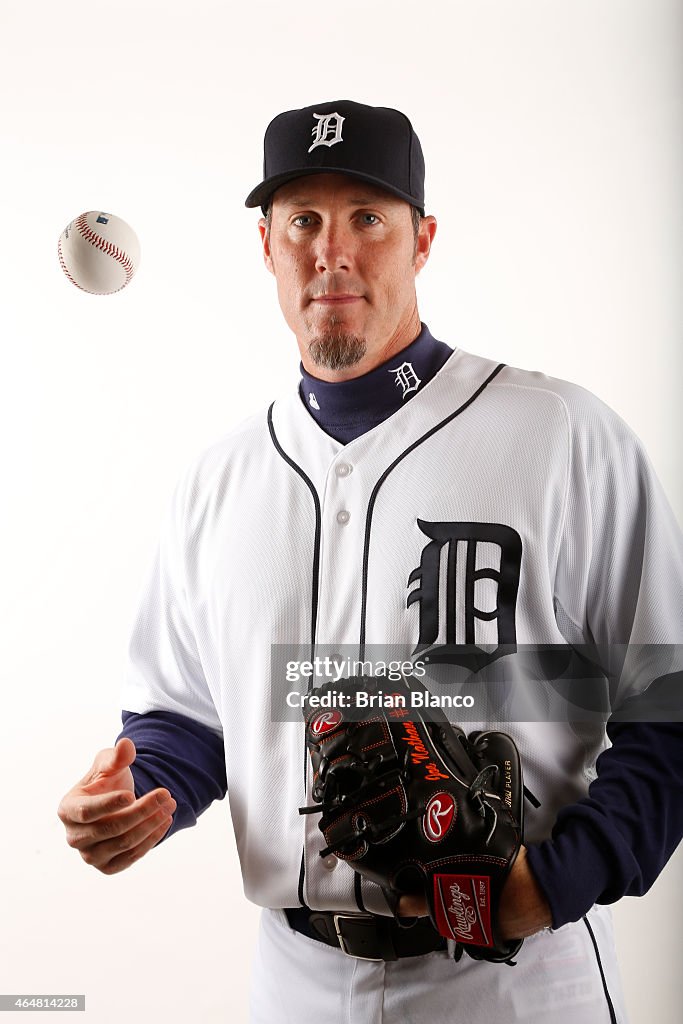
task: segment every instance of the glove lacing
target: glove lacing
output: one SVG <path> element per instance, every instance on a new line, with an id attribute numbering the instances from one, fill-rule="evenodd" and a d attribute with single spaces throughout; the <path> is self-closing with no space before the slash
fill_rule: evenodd
<path id="1" fill-rule="evenodd" d="M 300 814 L 320 813 L 332 807 L 342 807 L 346 803 L 353 804 L 369 781 L 377 779 L 377 770 L 386 760 L 381 752 L 367 759 L 348 744 L 347 751 L 354 759 L 341 765 L 332 765 L 324 755 L 318 767 L 318 777 L 312 789 L 312 795 L 317 804 L 300 808 Z M 330 853 L 360 841 L 371 843 L 381 842 L 406 822 L 422 816 L 428 804 L 421 802 L 414 809 L 383 820 L 380 828 L 372 824 L 361 812 L 355 815 L 353 828 L 337 838 L 334 845 L 326 847 L 320 851 L 320 857 L 325 857 Z M 489 831 L 484 844 L 489 844 L 495 832 L 498 818 L 497 812 L 488 798 L 501 799 L 495 794 L 487 791 L 486 786 L 499 769 L 497 764 L 489 764 L 484 767 L 471 782 L 468 788 L 468 800 L 489 826 Z M 410 751 L 406 751 L 402 767 L 386 767 L 378 782 L 378 787 L 383 788 L 398 781 L 405 783 L 410 781 Z M 363 776 L 359 786 L 347 793 L 339 793 L 335 771 L 345 771 L 352 769 Z M 337 788 L 337 792 L 328 799 L 328 791 Z M 320 744 L 313 748 L 320 751 Z"/>

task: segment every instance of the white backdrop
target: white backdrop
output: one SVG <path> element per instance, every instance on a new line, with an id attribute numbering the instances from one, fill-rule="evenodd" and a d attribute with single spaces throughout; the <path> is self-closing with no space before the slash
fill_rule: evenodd
<path id="1" fill-rule="evenodd" d="M 575 380 L 611 404 L 643 437 L 679 516 L 683 513 L 683 475 L 680 471 L 681 187 L 681 3 L 676 0 L 454 0 L 412 2 L 352 0 L 331 7 L 307 0 L 234 4 L 197 0 L 3 0 L 0 9 L 0 288 L 2 495 L 0 518 L 2 711 L 0 729 L 0 992 L 86 992 L 89 1019 L 97 1024 L 245 1020 L 248 968 L 258 912 L 245 901 L 224 802 L 123 875 L 108 878 L 87 867 L 66 845 L 55 813 L 58 799 L 116 734 L 128 629 L 164 506 L 178 475 L 195 453 L 298 379 L 297 347 L 279 314 L 273 281 L 261 265 L 255 213 L 242 207 L 245 195 L 260 178 L 263 129 L 277 111 L 340 97 L 399 107 L 410 114 L 427 158 L 427 207 L 440 221 L 433 254 L 419 284 L 420 311 L 436 337 L 493 358 Z M 625 900 L 617 908 L 619 942 L 633 1024 L 678 1022 L 680 923 L 670 919 L 681 898 L 683 860 L 678 854 L 645 900 Z M 69 220 L 88 208 L 116 213 L 135 227 L 142 244 L 142 268 L 127 290 L 110 298 L 87 296 L 68 283 L 56 263 L 56 238 Z"/>

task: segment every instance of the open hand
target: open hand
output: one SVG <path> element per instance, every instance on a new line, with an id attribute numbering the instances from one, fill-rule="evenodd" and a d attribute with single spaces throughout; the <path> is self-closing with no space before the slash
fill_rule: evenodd
<path id="1" fill-rule="evenodd" d="M 57 814 L 65 826 L 67 844 L 77 850 L 86 863 L 109 875 L 125 870 L 142 857 L 162 839 L 171 824 L 176 802 L 165 788 L 156 789 L 139 798 L 135 798 L 133 777 L 130 767 L 136 756 L 135 745 L 129 738 L 121 738 L 114 748 L 106 748 L 97 754 L 90 770 L 61 800 Z"/>

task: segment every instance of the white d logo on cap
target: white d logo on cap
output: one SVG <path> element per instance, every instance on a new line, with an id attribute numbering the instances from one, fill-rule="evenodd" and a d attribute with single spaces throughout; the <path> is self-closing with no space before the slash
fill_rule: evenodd
<path id="1" fill-rule="evenodd" d="M 313 114 L 314 118 L 318 119 L 316 124 L 310 133 L 315 137 L 313 143 L 309 148 L 307 152 L 309 153 L 318 146 L 323 145 L 330 147 L 339 142 L 343 141 L 341 133 L 342 127 L 345 117 L 335 112 L 330 114 Z"/>

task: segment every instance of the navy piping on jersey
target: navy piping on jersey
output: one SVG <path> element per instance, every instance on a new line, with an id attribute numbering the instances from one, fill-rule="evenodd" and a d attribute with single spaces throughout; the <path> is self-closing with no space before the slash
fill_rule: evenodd
<path id="1" fill-rule="evenodd" d="M 312 574 L 311 601 L 311 655 L 314 655 L 316 638 L 319 585 L 320 546 L 321 536 L 321 509 L 319 497 L 311 480 L 299 465 L 284 451 L 277 438 L 274 427 L 272 412 L 274 403 L 270 404 L 267 416 L 268 427 L 272 442 L 276 450 L 281 457 L 301 478 L 309 489 L 313 499 L 315 514 L 314 550 Z"/>
<path id="2" fill-rule="evenodd" d="M 321 511 L 319 497 L 312 482 L 305 472 L 284 451 L 277 438 L 274 427 L 272 414 L 274 402 L 270 404 L 267 416 L 268 428 L 273 445 L 280 456 L 300 477 L 309 489 L 313 499 L 315 514 L 314 549 L 312 572 L 311 597 L 311 660 L 313 660 L 315 652 L 319 587 L 320 544 L 321 540 Z M 298 896 L 302 906 L 307 907 L 304 897 L 305 867 L 305 847 L 302 851 L 298 888 Z M 305 793 L 307 786 L 308 758 L 308 750 L 304 745 L 303 780 Z M 312 687 L 312 675 L 308 687 L 308 693 Z"/>
<path id="3" fill-rule="evenodd" d="M 366 908 L 363 900 L 362 891 L 362 877 L 360 873 L 354 871 L 354 894 L 358 908 L 362 912 L 366 912 Z"/>
<path id="4" fill-rule="evenodd" d="M 617 1019 L 612 1000 L 609 991 L 596 939 L 591 926 L 585 914 L 582 919 L 589 933 L 595 954 L 602 982 L 603 989 L 610 1016 L 610 1024 L 617 1024 Z"/>
<path id="5" fill-rule="evenodd" d="M 504 367 L 505 363 L 500 363 L 470 397 L 456 410 L 426 432 L 405 449 L 382 474 L 375 485 L 369 498 L 366 521 L 362 573 L 361 616 L 359 646 L 360 650 L 359 657 L 360 662 L 364 659 L 366 626 L 367 596 L 367 584 L 371 527 L 374 507 L 380 488 L 390 474 L 403 459 L 429 438 L 448 424 L 464 411 L 477 399 L 490 383 Z"/>

